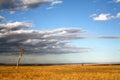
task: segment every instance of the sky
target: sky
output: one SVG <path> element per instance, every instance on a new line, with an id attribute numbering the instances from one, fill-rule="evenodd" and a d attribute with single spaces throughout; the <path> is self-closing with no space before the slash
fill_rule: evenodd
<path id="1" fill-rule="evenodd" d="M 39 64 L 56 63 L 120 63 L 120 57 L 119 59 L 120 53 L 120 0 L 0 0 L 0 63 L 11 64 L 16 63 L 20 52 L 21 47 L 25 49 L 24 54 L 21 60 L 21 63 L 26 64 L 31 64 L 35 63 Z"/>

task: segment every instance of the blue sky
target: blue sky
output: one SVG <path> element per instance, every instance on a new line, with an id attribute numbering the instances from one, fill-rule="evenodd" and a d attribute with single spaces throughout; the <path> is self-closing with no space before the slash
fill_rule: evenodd
<path id="1" fill-rule="evenodd" d="M 25 52 L 23 57 L 21 63 L 89 63 L 87 62 L 93 63 L 120 62 L 119 55 L 120 57 L 120 0 L 29 0 L 17 0 L 21 2 L 18 3 L 14 0 L 6 0 L 6 2 L 5 3 L 4 0 L 0 0 L 0 11 L 1 9 L 0 16 L 0 45 L 2 45 L 0 52 L 1 56 L 0 57 L 0 63 L 16 63 L 17 57 L 19 53 L 19 48 L 22 47 L 20 46 L 25 47 Z M 8 4 L 6 6 L 4 3 Z"/>

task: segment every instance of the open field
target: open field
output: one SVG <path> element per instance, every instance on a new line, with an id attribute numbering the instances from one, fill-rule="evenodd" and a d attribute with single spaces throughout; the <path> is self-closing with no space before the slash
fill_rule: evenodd
<path id="1" fill-rule="evenodd" d="M 120 67 L 119 65 L 103 66 L 96 66 L 88 65 L 90 66 L 86 65 L 84 66 L 78 65 L 60 65 L 56 66 L 20 66 L 17 70 L 15 66 L 0 66 L 0 80 L 120 80 Z"/>

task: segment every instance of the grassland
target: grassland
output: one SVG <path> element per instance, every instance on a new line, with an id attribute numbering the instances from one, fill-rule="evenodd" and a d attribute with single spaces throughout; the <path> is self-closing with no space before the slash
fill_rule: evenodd
<path id="1" fill-rule="evenodd" d="M 20 66 L 17 70 L 15 66 L 0 66 L 0 80 L 120 80 L 120 67 L 119 65 L 103 66 L 93 66 L 87 65 L 83 66 L 79 65 L 60 65 L 56 66 Z"/>

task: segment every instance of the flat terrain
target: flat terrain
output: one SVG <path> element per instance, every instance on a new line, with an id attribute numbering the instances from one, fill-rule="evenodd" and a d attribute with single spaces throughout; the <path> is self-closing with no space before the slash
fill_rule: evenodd
<path id="1" fill-rule="evenodd" d="M 120 67 L 119 65 L 103 66 L 98 65 L 94 66 L 90 65 L 89 66 L 87 65 L 83 66 L 79 65 L 59 65 L 57 66 L 20 66 L 18 69 L 14 66 L 0 66 L 0 80 L 120 80 Z"/>

